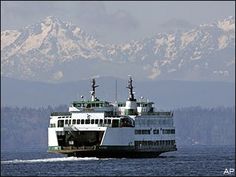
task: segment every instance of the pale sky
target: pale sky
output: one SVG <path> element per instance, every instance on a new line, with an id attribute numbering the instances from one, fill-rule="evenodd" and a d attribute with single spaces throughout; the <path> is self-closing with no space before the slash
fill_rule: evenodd
<path id="1" fill-rule="evenodd" d="M 46 1 L 42 2 L 36 1 L 1 1 L 1 30 L 12 29 L 19 29 L 25 26 L 39 22 L 47 16 L 54 16 L 64 21 L 72 23 L 79 26 L 83 30 L 88 33 L 103 41 L 118 43 L 134 39 L 141 39 L 167 30 L 174 29 L 179 25 L 183 28 L 190 28 L 196 25 L 212 22 L 219 19 L 223 19 L 229 16 L 234 16 L 235 12 L 235 1 L 169 1 L 88 1 Z"/>

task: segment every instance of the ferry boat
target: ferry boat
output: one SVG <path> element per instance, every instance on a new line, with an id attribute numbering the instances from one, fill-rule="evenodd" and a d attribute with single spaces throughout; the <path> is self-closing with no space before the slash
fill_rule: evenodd
<path id="1" fill-rule="evenodd" d="M 114 103 L 98 99 L 95 91 L 98 86 L 93 78 L 92 81 L 91 100 L 85 100 L 81 95 L 81 100 L 73 101 L 69 108 L 68 112 L 52 112 L 50 118 L 50 123 L 48 129 L 48 152 L 67 154 L 68 156 L 85 157 L 112 158 L 132 158 L 157 157 L 162 153 L 172 151 L 176 151 L 175 130 L 172 111 L 156 111 L 153 105 L 155 103 L 142 99 L 138 101 L 134 96 L 132 78 L 131 76 L 128 81 L 128 99 L 124 102 L 119 102 L 115 101 Z"/>

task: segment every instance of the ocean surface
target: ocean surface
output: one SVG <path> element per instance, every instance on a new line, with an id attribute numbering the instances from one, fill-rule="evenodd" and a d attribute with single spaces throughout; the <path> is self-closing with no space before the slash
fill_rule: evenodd
<path id="1" fill-rule="evenodd" d="M 47 153 L 48 152 L 17 152 L 13 153 L 7 152 L 1 152 L 1 176 L 235 176 L 235 172 L 232 172 L 235 168 L 235 146 L 202 146 L 196 145 L 194 146 L 190 146 L 178 147 L 178 150 L 174 152 L 162 153 L 159 158 L 131 159 L 121 158 L 123 159 L 109 158 L 102 159 L 96 158 L 87 158 L 67 157 L 63 155 Z M 223 173 L 228 172 L 231 170 L 231 173 Z"/>

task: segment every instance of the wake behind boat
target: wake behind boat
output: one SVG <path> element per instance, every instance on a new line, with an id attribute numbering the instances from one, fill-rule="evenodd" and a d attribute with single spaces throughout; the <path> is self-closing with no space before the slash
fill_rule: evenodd
<path id="1" fill-rule="evenodd" d="M 138 101 L 134 98 L 132 78 L 130 76 L 127 87 L 129 92 L 128 99 L 124 102 L 118 102 L 112 103 L 98 99 L 96 96 L 96 86 L 95 79 L 92 80 L 91 100 L 82 100 L 72 102 L 68 112 L 52 112 L 50 118 L 50 124 L 48 130 L 48 152 L 67 154 L 68 156 L 87 157 L 110 158 L 119 158 L 152 157 L 157 157 L 162 153 L 172 151 L 176 151 L 175 130 L 173 119 L 173 112 L 169 111 L 168 112 L 156 111 L 153 105 L 155 103 L 145 100 L 142 98 Z"/>

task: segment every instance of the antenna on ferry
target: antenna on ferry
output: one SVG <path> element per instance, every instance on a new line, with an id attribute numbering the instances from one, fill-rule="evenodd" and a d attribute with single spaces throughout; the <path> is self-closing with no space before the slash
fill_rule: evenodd
<path id="1" fill-rule="evenodd" d="M 92 84 L 91 87 L 92 85 L 91 97 L 91 101 L 95 101 L 96 97 L 95 95 L 95 91 L 96 87 L 100 86 L 95 84 L 97 83 L 96 82 L 94 77 L 92 80 Z"/>
<path id="2" fill-rule="evenodd" d="M 115 102 L 117 102 L 117 80 L 115 80 Z"/>

